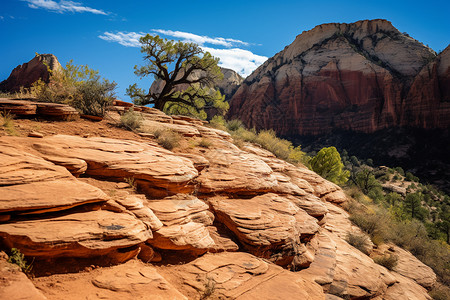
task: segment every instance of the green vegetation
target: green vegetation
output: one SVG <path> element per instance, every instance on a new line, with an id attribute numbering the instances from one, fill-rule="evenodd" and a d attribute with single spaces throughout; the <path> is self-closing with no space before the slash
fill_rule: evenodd
<path id="1" fill-rule="evenodd" d="M 143 117 L 142 116 L 139 112 L 136 112 L 132 109 L 130 109 L 122 115 L 120 119 L 120 125 L 130 130 L 135 130 L 140 127 L 143 121 Z"/>
<path id="2" fill-rule="evenodd" d="M 214 84 L 224 77 L 218 65 L 218 59 L 205 52 L 195 43 L 176 42 L 147 34 L 146 36 L 140 38 L 142 52 L 147 64 L 141 67 L 135 66 L 135 74 L 141 78 L 152 75 L 155 80 L 160 80 L 161 84 L 159 89 L 146 91 L 133 84 L 127 90 L 127 94 L 133 99 L 134 103 L 141 105 L 153 104 L 155 108 L 170 114 L 181 114 L 206 119 L 207 115 L 205 109 L 215 109 L 220 115 L 224 115 L 228 109 L 229 105 L 219 91 L 214 89 Z"/>
<path id="3" fill-rule="evenodd" d="M 366 235 L 362 234 L 352 233 L 348 233 L 346 240 L 348 243 L 367 255 L 369 255 L 370 254 L 369 249 L 369 241 Z"/>
<path id="4" fill-rule="evenodd" d="M 177 133 L 171 130 L 165 129 L 156 128 L 149 133 L 151 133 L 155 136 L 157 143 L 166 149 L 171 150 L 179 145 L 180 139 L 181 141 L 181 136 Z"/>
<path id="5" fill-rule="evenodd" d="M 204 148 L 209 148 L 212 144 L 212 143 L 209 139 L 203 138 L 199 141 L 198 146 Z"/>
<path id="6" fill-rule="evenodd" d="M 86 65 L 74 65 L 71 59 L 62 70 L 53 71 L 49 70 L 51 73 L 50 81 L 48 84 L 40 80 L 36 81 L 31 88 L 31 93 L 40 101 L 44 102 L 63 103 L 73 106 L 83 114 L 98 116 L 104 116 L 106 107 L 112 104 L 114 97 L 114 91 L 116 87 L 116 83 L 103 79 L 98 75 L 98 71 L 92 70 Z"/>
<path id="7" fill-rule="evenodd" d="M 277 157 L 292 163 L 307 163 L 308 159 L 304 152 L 302 152 L 300 146 L 294 147 L 290 141 L 278 138 L 273 130 L 262 130 L 258 132 L 254 129 L 249 130 L 245 128 L 240 120 L 225 121 L 221 116 L 215 116 L 210 122 L 211 125 L 216 128 L 228 131 L 231 135 L 235 143 L 239 146 L 243 146 L 244 141 L 254 143 L 271 152 Z"/>
<path id="8" fill-rule="evenodd" d="M 14 114 L 12 114 L 8 112 L 4 111 L 6 112 L 0 112 L 1 125 L 9 135 L 17 135 L 17 133 L 14 126 Z"/>
<path id="9" fill-rule="evenodd" d="M 32 264 L 28 264 L 24 256 L 20 251 L 20 250 L 16 248 L 12 248 L 11 251 L 11 253 L 7 262 L 15 264 L 20 267 L 23 272 L 28 275 L 31 271 L 32 267 Z"/>
<path id="10" fill-rule="evenodd" d="M 392 270 L 397 266 L 398 262 L 398 256 L 397 256 L 393 254 L 385 254 L 385 255 L 374 257 L 374 262 L 378 264 L 383 266 L 389 270 Z"/>
<path id="11" fill-rule="evenodd" d="M 324 178 L 337 184 L 341 185 L 347 182 L 350 174 L 349 170 L 344 170 L 344 166 L 341 160 L 340 154 L 335 147 L 328 147 L 320 150 L 310 161 L 310 165 L 311 169 L 320 175 Z"/>

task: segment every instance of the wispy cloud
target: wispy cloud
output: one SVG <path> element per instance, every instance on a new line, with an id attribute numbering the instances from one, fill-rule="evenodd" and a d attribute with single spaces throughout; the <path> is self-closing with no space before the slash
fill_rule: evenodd
<path id="1" fill-rule="evenodd" d="M 163 35 L 172 37 L 183 40 L 185 42 L 193 42 L 199 45 L 209 44 L 218 45 L 226 47 L 231 47 L 238 44 L 248 46 L 249 44 L 245 42 L 239 40 L 228 38 L 217 37 L 213 38 L 206 36 L 202 36 L 191 33 L 178 31 L 167 30 L 157 29 L 153 29 L 152 31 Z"/>
<path id="2" fill-rule="evenodd" d="M 145 35 L 144 33 L 128 32 L 119 32 L 115 33 L 109 32 L 104 32 L 103 35 L 99 35 L 98 37 L 106 41 L 119 43 L 121 45 L 128 47 L 140 47 L 140 45 L 139 38 Z"/>
<path id="3" fill-rule="evenodd" d="M 2 16 L 0 16 L 0 20 L 4 20 L 4 17 Z"/>
<path id="4" fill-rule="evenodd" d="M 29 7 L 35 9 L 45 9 L 53 12 L 62 13 L 70 12 L 75 13 L 81 13 L 85 12 L 102 15 L 108 15 L 108 13 L 102 10 L 91 8 L 92 7 L 83 6 L 83 4 L 79 2 L 61 0 L 58 2 L 51 0 L 21 0 L 27 2 Z"/>
<path id="5" fill-rule="evenodd" d="M 194 42 L 200 45 L 203 50 L 211 53 L 214 57 L 218 57 L 220 60 L 219 65 L 223 67 L 231 69 L 237 72 L 241 75 L 245 77 L 247 76 L 268 58 L 264 56 L 257 55 L 250 51 L 235 47 L 238 45 L 247 46 L 251 44 L 239 40 L 227 38 L 212 38 L 185 32 L 158 29 L 156 30 L 152 30 L 150 34 L 159 34 L 176 38 L 185 42 Z M 139 38 L 146 34 L 142 32 L 115 32 L 105 32 L 98 38 L 111 42 L 115 42 L 127 47 L 140 47 Z M 205 46 L 205 44 L 225 47 L 227 48 L 217 48 L 209 46 Z"/>

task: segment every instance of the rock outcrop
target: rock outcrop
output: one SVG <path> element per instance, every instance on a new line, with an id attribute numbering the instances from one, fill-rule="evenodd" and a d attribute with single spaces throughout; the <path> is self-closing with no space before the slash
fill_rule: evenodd
<path id="1" fill-rule="evenodd" d="M 435 52 L 407 35 L 401 33 L 386 20 L 366 20 L 348 24 L 333 23 L 320 25 L 297 36 L 293 43 L 268 60 L 249 76 L 245 80 L 232 98 L 229 117 L 241 119 L 248 128 L 271 129 L 284 136 L 318 135 L 338 129 L 369 133 L 385 128 L 400 126 L 410 126 L 424 128 L 445 128 L 449 126 L 448 82 L 450 71 L 448 64 L 448 49 L 436 58 Z"/>
<path id="2" fill-rule="evenodd" d="M 57 71 L 61 69 L 61 66 L 57 59 L 55 55 L 49 54 L 37 54 L 34 58 L 27 63 L 18 66 L 13 70 L 8 78 L 0 83 L 0 91 L 10 93 L 19 91 L 21 87 L 25 88 L 29 88 L 36 81 L 40 79 L 45 82 L 49 82 L 50 76 L 50 71 Z"/>
<path id="3" fill-rule="evenodd" d="M 138 134 L 112 127 L 124 110 L 113 109 L 102 122 L 75 121 L 71 122 L 37 123 L 33 120 L 15 120 L 21 131 L 26 126 L 80 127 L 84 137 L 66 134 L 42 134 L 39 139 L 17 131 L 19 136 L 0 136 L 0 249 L 9 252 L 13 248 L 19 249 L 33 265 L 36 276 L 32 281 L 43 296 L 21 275 L 15 273 L 0 259 L 0 295 L 10 298 L 23 294 L 38 299 L 121 298 L 188 299 L 210 298 L 253 299 L 335 299 L 406 298 L 429 299 L 426 292 L 436 281 L 433 271 L 407 254 L 396 272 L 391 272 L 376 263 L 368 256 L 346 242 L 348 232 L 363 233 L 350 222 L 348 214 L 339 206 L 348 200 L 343 190 L 301 165 L 294 165 L 280 159 L 256 145 L 246 144 L 238 148 L 228 133 L 207 126 L 203 121 L 180 116 L 168 116 L 153 109 L 141 109 L 144 121 L 140 131 L 156 125 L 159 130 L 170 130 L 179 133 L 180 145 L 172 151 L 161 148 L 150 131 Z M 89 127 L 109 127 L 108 131 L 101 131 L 101 136 L 90 136 Z M 11 289 L 21 283 L 25 287 L 16 294 Z M 207 147 L 196 146 L 201 140 L 208 140 Z M 126 108 L 125 104 L 117 102 L 116 107 Z"/>

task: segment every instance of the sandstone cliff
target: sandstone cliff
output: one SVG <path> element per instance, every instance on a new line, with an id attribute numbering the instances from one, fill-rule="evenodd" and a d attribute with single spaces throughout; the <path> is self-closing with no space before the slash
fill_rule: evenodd
<path id="1" fill-rule="evenodd" d="M 366 20 L 348 24 L 335 23 L 320 25 L 298 36 L 293 43 L 264 63 L 246 79 L 232 98 L 229 118 L 240 118 L 249 127 L 260 129 L 272 128 L 284 136 L 314 135 L 331 132 L 334 128 L 368 133 L 396 126 L 414 126 L 424 128 L 445 128 L 449 126 L 448 82 L 449 78 L 448 49 L 436 58 L 435 52 L 407 35 L 401 33 L 386 20 Z"/>
<path id="2" fill-rule="evenodd" d="M 0 83 L 0 91 L 10 93 L 19 91 L 21 87 L 28 88 L 36 81 L 40 79 L 46 82 L 49 82 L 50 74 L 48 68 L 53 71 L 61 69 L 61 66 L 57 59 L 54 55 L 50 54 L 37 54 L 34 58 L 27 63 L 18 66 L 13 70 L 8 78 Z"/>
<path id="3" fill-rule="evenodd" d="M 83 120 L 66 123 L 37 122 L 29 119 L 16 120 L 17 136 L 8 136 L 0 130 L 0 246 L 5 252 L 17 247 L 30 260 L 34 257 L 33 267 L 36 277 L 30 282 L 0 254 L 0 298 L 71 299 L 91 298 L 108 299 L 204 299 L 208 297 L 223 299 L 353 299 L 430 299 L 426 291 L 435 283 L 436 277 L 432 270 L 405 251 L 395 248 L 402 256 L 396 271 L 392 272 L 377 264 L 368 256 L 346 242 L 347 233 L 363 233 L 349 221 L 348 214 L 339 206 L 348 200 L 342 189 L 301 165 L 295 166 L 277 158 L 271 153 L 253 144 L 246 144 L 238 148 L 228 133 L 210 127 L 203 121 L 180 116 L 168 116 L 152 108 L 134 107 L 142 112 L 144 120 L 139 133 L 122 130 L 115 125 L 124 106 L 115 107 L 103 121 L 95 123 Z M 151 133 L 156 129 L 176 132 L 181 135 L 180 146 L 170 151 L 159 146 Z M 28 134 L 37 127 L 40 131 L 40 136 Z"/>

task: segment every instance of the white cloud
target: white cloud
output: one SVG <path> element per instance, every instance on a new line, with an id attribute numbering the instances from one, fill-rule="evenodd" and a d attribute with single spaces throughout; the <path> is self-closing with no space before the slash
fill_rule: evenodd
<path id="1" fill-rule="evenodd" d="M 2 16 L 0 16 L 0 20 L 3 20 L 5 18 Z"/>
<path id="2" fill-rule="evenodd" d="M 219 49 L 206 47 L 202 47 L 203 50 L 209 52 L 215 57 L 219 57 L 220 59 L 219 65 L 223 67 L 231 69 L 235 71 L 244 77 L 248 76 L 252 72 L 260 65 L 265 62 L 268 58 L 264 56 L 257 55 L 247 50 L 237 48 L 227 49 Z"/>
<path id="3" fill-rule="evenodd" d="M 254 54 L 254 53 L 248 50 L 237 48 L 228 48 L 222 49 L 204 46 L 204 44 L 209 44 L 228 47 L 236 43 L 244 45 L 249 45 L 247 43 L 237 40 L 222 38 L 211 38 L 183 32 L 176 32 L 168 30 L 153 30 L 153 32 L 169 35 L 173 37 L 182 39 L 185 43 L 187 41 L 197 43 L 205 51 L 220 59 L 219 64 L 220 66 L 231 69 L 243 76 L 246 77 L 260 65 L 267 60 L 267 57 Z M 139 38 L 146 34 L 142 32 L 119 32 L 115 33 L 109 32 L 105 32 L 98 38 L 111 42 L 116 42 L 124 46 L 131 47 L 140 47 Z"/>
<path id="4" fill-rule="evenodd" d="M 129 47 L 140 47 L 141 45 L 139 41 L 139 38 L 145 35 L 144 33 L 128 32 L 129 33 L 123 32 L 112 33 L 110 32 L 105 32 L 101 35 L 98 37 L 106 41 L 112 42 L 116 42 L 124 46 Z"/>
<path id="5" fill-rule="evenodd" d="M 74 13 L 80 13 L 87 12 L 95 14 L 105 15 L 109 14 L 104 11 L 81 5 L 82 3 L 71 1 L 61 0 L 58 2 L 51 0 L 21 0 L 27 2 L 29 7 L 35 9 L 46 9 L 54 12 L 61 13 L 71 12 Z"/>
<path id="6" fill-rule="evenodd" d="M 199 45 L 203 45 L 206 43 L 210 44 L 223 46 L 228 47 L 232 47 L 233 45 L 240 44 L 246 46 L 250 45 L 247 43 L 236 39 L 217 37 L 219 38 L 213 38 L 206 36 L 202 36 L 191 33 L 184 32 L 178 31 L 167 30 L 157 29 L 153 29 L 152 31 L 160 34 L 177 38 L 182 40 L 185 42 L 193 42 Z"/>

